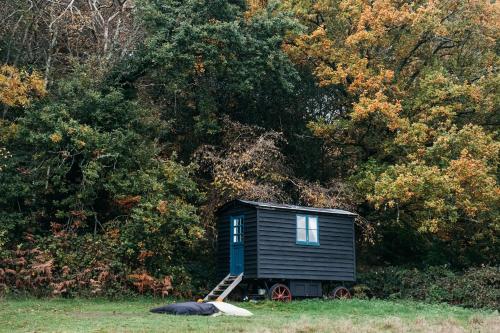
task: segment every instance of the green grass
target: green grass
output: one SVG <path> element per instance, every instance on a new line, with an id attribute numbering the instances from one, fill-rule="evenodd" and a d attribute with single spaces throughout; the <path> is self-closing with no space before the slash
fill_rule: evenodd
<path id="1" fill-rule="evenodd" d="M 248 318 L 223 316 L 215 317 L 185 316 L 175 316 L 154 314 L 147 312 L 150 308 L 161 305 L 166 302 L 159 299 L 138 298 L 127 301 L 118 301 L 75 299 L 12 299 L 0 300 L 0 332 L 221 332 L 225 333 L 232 332 L 500 332 L 500 317 L 497 312 L 472 310 L 444 305 L 432 305 L 414 302 L 399 302 L 375 300 L 325 301 L 321 300 L 295 301 L 289 304 L 283 304 L 271 302 L 235 303 L 253 312 L 254 316 Z"/>

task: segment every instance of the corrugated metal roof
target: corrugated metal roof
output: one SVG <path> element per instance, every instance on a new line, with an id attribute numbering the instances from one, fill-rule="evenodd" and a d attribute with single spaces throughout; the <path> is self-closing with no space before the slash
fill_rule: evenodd
<path id="1" fill-rule="evenodd" d="M 235 200 L 244 204 L 250 205 L 263 208 L 274 209 L 295 210 L 320 213 L 335 214 L 354 216 L 357 216 L 357 214 L 347 211 L 339 209 L 323 208 L 310 207 L 300 206 L 285 204 L 281 204 L 262 202 L 252 201 L 246 200 L 239 199 Z"/>

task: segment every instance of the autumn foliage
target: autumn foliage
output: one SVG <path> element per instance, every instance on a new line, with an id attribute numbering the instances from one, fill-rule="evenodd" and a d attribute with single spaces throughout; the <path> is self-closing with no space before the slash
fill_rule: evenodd
<path id="1" fill-rule="evenodd" d="M 284 48 L 300 65 L 311 66 L 320 86 L 333 86 L 339 88 L 338 118 L 332 120 L 320 119 L 309 123 L 313 133 L 341 151 L 335 155 L 349 153 L 360 161 L 351 161 L 351 176 L 369 204 L 390 222 L 407 226 L 420 233 L 431 235 L 449 245 L 454 257 L 474 261 L 469 250 L 475 246 L 474 256 L 480 255 L 483 261 L 495 262 L 499 227 L 498 213 L 500 188 L 497 179 L 499 145 L 496 139 L 498 124 L 498 60 L 496 45 L 500 33 L 498 4 L 485 1 L 431 1 L 411 2 L 387 0 L 375 1 L 342 1 L 296 2 L 287 0 L 284 5 L 295 12 L 308 26 L 308 32 L 297 37 Z"/>
<path id="2" fill-rule="evenodd" d="M 29 104 L 32 98 L 40 97 L 46 95 L 45 82 L 38 73 L 33 73 L 29 74 L 9 65 L 2 65 L 0 68 L 0 103 L 6 106 L 25 106 Z"/>
<path id="3" fill-rule="evenodd" d="M 65 0 L 34 5 L 13 1 L 0 8 L 5 23 L 0 32 L 0 253 L 0 292 L 71 296 L 115 296 L 129 293 L 188 296 L 207 291 L 213 285 L 216 241 L 215 212 L 224 203 L 237 198 L 347 209 L 359 214 L 356 224 L 359 267 L 390 265 L 420 266 L 447 265 L 456 269 L 487 264 L 498 265 L 500 222 L 500 188 L 498 183 L 500 86 L 499 67 L 500 8 L 498 2 L 479 0 L 460 1 L 348 0 L 286 0 L 282 1 L 172 0 L 96 1 Z"/>

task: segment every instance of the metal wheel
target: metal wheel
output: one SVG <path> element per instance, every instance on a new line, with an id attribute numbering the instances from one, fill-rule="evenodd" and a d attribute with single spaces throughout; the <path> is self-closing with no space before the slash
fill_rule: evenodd
<path id="1" fill-rule="evenodd" d="M 338 286 L 329 294 L 329 298 L 336 299 L 350 299 L 351 297 L 351 295 L 349 291 L 346 287 L 342 286 Z"/>
<path id="2" fill-rule="evenodd" d="M 283 284 L 277 283 L 272 286 L 269 291 L 269 298 L 274 301 L 289 302 L 292 300 L 292 295 L 290 290 L 287 286 Z"/>

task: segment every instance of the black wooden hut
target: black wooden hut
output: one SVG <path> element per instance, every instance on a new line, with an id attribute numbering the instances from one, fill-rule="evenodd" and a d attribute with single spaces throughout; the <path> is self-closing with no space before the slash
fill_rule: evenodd
<path id="1" fill-rule="evenodd" d="M 266 295 L 273 299 L 288 300 L 292 297 L 317 297 L 323 294 L 322 285 L 334 283 L 353 282 L 356 278 L 356 270 L 354 232 L 354 220 L 357 215 L 344 210 L 307 207 L 241 200 L 233 200 L 219 209 L 217 215 L 217 275 L 221 283 L 208 295 L 207 299 L 227 296 L 238 285 L 247 296 Z M 347 288 L 339 286 L 333 290 L 333 297 L 349 296 Z"/>

